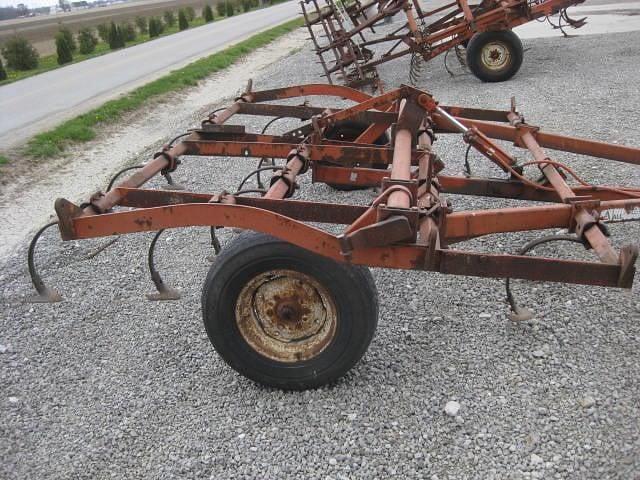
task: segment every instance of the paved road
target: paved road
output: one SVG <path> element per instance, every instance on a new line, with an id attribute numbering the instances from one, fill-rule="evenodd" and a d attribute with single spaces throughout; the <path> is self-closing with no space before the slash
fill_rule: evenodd
<path id="1" fill-rule="evenodd" d="M 640 30 L 640 0 L 617 0 L 613 3 L 609 0 L 588 0 L 583 4 L 568 9 L 569 16 L 575 19 L 587 17 L 587 24 L 580 29 L 564 28 L 569 35 L 576 36 L 630 32 Z M 515 31 L 520 38 L 532 38 L 559 37 L 563 35 L 560 30 L 551 28 L 547 22 L 537 22 L 533 21 L 516 28 Z"/>
<path id="2" fill-rule="evenodd" d="M 142 44 L 0 87 L 0 148 L 7 148 L 24 140 L 40 130 L 85 111 L 107 100 L 198 58 L 206 56 L 227 45 L 238 41 L 260 30 L 274 26 L 298 15 L 297 5 L 293 2 L 287 2 L 270 8 L 252 12 Z"/>

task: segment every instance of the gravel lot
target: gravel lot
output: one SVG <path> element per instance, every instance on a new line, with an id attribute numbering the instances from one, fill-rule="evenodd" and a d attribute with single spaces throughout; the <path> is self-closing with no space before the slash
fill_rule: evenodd
<path id="1" fill-rule="evenodd" d="M 374 270 L 381 307 L 378 333 L 363 361 L 336 385 L 314 391 L 287 393 L 258 386 L 229 370 L 212 349 L 202 326 L 199 299 L 210 250 L 206 228 L 167 232 L 158 250 L 158 261 L 168 283 L 183 290 L 181 302 L 149 303 L 142 296 L 152 288 L 144 265 L 150 234 L 127 236 L 90 261 L 84 257 L 106 240 L 61 243 L 53 231 L 43 237 L 38 260 L 47 281 L 59 288 L 67 301 L 52 305 L 21 304 L 20 298 L 30 293 L 24 253 L 9 259 L 1 269 L 0 360 L 0 478 L 214 478 L 333 478 L 517 479 L 521 478 L 640 479 L 640 281 L 631 292 L 600 288 L 516 283 L 522 302 L 536 311 L 536 319 L 516 325 L 507 319 L 502 281 L 412 272 Z M 515 79 L 504 84 L 482 84 L 469 74 L 450 78 L 439 59 L 433 62 L 421 82 L 443 102 L 505 109 L 514 93 L 528 120 L 551 130 L 640 146 L 640 32 L 617 35 L 526 41 L 525 65 Z M 176 179 L 197 191 L 216 191 L 234 186 L 255 164 L 240 159 L 215 162 L 187 158 Z M 257 89 L 319 80 L 308 47 L 267 68 L 254 83 Z M 561 157 L 591 182 L 640 184 L 640 170 L 621 164 L 612 172 L 605 169 L 614 164 L 570 155 Z M 504 235 L 470 242 L 469 248 L 514 251 L 532 235 Z M 463 148 L 444 138 L 436 144 L 451 173 L 461 172 Z M 336 201 L 338 194 L 323 185 L 311 185 L 305 178 L 302 197 Z M 383 73 L 390 85 L 407 81 L 407 61 L 387 65 Z M 613 227 L 615 242 L 639 242 L 640 224 Z M 451 198 L 457 209 L 504 204 L 508 202 Z M 461 404 L 456 416 L 446 415 L 444 406 L 452 400 Z M 348 194 L 350 201 L 370 201 L 370 191 Z M 571 247 L 550 248 L 544 253 L 571 254 Z"/>

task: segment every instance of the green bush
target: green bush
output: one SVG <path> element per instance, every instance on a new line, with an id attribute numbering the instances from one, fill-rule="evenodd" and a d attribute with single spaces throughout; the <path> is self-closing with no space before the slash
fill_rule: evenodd
<path id="1" fill-rule="evenodd" d="M 139 16 L 135 18 L 135 22 L 139 32 L 144 35 L 144 34 L 148 33 L 148 23 L 146 18 Z"/>
<path id="2" fill-rule="evenodd" d="M 189 26 L 189 25 L 186 13 L 183 9 L 179 9 L 178 20 L 178 27 L 180 31 L 186 30 Z"/>
<path id="3" fill-rule="evenodd" d="M 109 31 L 108 42 L 110 49 L 114 50 L 116 49 L 123 48 L 125 45 L 123 34 L 121 28 L 112 21 Z"/>
<path id="4" fill-rule="evenodd" d="M 7 73 L 3 65 L 2 59 L 0 57 L 0 81 L 6 80 L 7 78 Z"/>
<path id="5" fill-rule="evenodd" d="M 20 71 L 24 71 L 34 69 L 38 67 L 38 61 L 39 57 L 38 53 L 28 40 L 18 36 L 14 36 L 5 43 L 1 50 L 2 55 L 5 59 L 9 68 Z"/>
<path id="6" fill-rule="evenodd" d="M 252 0 L 242 0 L 241 3 L 243 11 L 243 12 L 247 12 L 251 10 L 253 5 L 252 4 Z"/>
<path id="7" fill-rule="evenodd" d="M 135 27 L 130 23 L 126 22 L 120 26 L 121 31 L 125 42 L 131 42 L 136 40 L 137 34 Z"/>
<path id="8" fill-rule="evenodd" d="M 186 16 L 188 21 L 191 22 L 196 19 L 196 13 L 193 7 L 189 6 L 184 9 Z"/>
<path id="9" fill-rule="evenodd" d="M 160 19 L 155 17 L 150 17 L 148 25 L 148 29 L 150 38 L 154 38 L 160 36 L 164 29 L 164 25 Z"/>
<path id="10" fill-rule="evenodd" d="M 206 23 L 213 21 L 214 17 L 213 11 L 210 5 L 206 4 L 203 9 L 203 17 Z"/>
<path id="11" fill-rule="evenodd" d="M 172 27 L 174 26 L 176 22 L 176 18 L 173 12 L 171 11 L 165 11 L 163 15 L 164 19 L 165 22 L 167 26 Z"/>
<path id="12" fill-rule="evenodd" d="M 67 36 L 64 32 L 60 31 L 55 35 L 55 41 L 57 57 L 57 63 L 61 65 L 72 62 L 73 59 L 71 46 Z"/>
<path id="13" fill-rule="evenodd" d="M 75 40 L 72 32 L 66 27 L 61 27 L 59 31 L 59 33 L 63 35 L 71 49 L 72 52 L 76 52 L 78 48 L 77 44 Z"/>
<path id="14" fill-rule="evenodd" d="M 78 32 L 79 53 L 84 54 L 88 54 L 93 53 L 98 42 L 91 29 L 87 28 L 84 28 Z"/>
<path id="15" fill-rule="evenodd" d="M 235 12 L 235 8 L 233 2 L 227 0 L 225 3 L 226 3 L 225 15 L 228 17 L 229 17 L 233 16 Z"/>
<path id="16" fill-rule="evenodd" d="M 109 43 L 109 34 L 110 28 L 108 24 L 104 23 L 103 24 L 99 24 L 96 28 L 97 28 L 98 35 L 103 42 L 105 43 Z"/>
<path id="17" fill-rule="evenodd" d="M 218 16 L 225 16 L 226 12 L 226 2 L 221 0 L 216 3 L 216 11 L 217 9 Z"/>

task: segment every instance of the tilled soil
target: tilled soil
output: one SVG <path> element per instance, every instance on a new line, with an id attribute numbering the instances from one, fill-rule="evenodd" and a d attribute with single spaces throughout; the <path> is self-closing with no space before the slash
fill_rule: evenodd
<path id="1" fill-rule="evenodd" d="M 183 291 L 180 302 L 151 303 L 142 296 L 152 288 L 145 265 L 150 234 L 128 235 L 91 260 L 85 258 L 106 240 L 61 243 L 54 231 L 43 236 L 37 259 L 46 281 L 58 288 L 66 300 L 57 304 L 24 304 L 19 300 L 31 292 L 25 265 L 25 245 L 5 262 L 1 272 L 0 359 L 0 478 L 298 478 L 303 479 L 384 478 L 512 478 L 631 479 L 640 475 L 640 311 L 639 282 L 629 291 L 591 287 L 515 282 L 520 302 L 535 311 L 535 319 L 517 324 L 507 319 L 503 281 L 408 271 L 373 270 L 381 302 L 378 332 L 363 360 L 337 384 L 313 391 L 289 393 L 262 387 L 236 374 L 213 352 L 202 326 L 199 298 L 211 251 L 207 228 L 166 231 L 158 248 L 158 264 L 167 282 Z M 640 146 L 640 32 L 615 35 L 527 41 L 524 66 L 514 80 L 501 84 L 482 84 L 469 74 L 450 78 L 439 60 L 430 63 L 419 87 L 432 91 L 442 103 L 506 109 L 513 94 L 528 121 L 552 131 Z M 243 159 L 210 160 L 186 157 L 175 178 L 193 191 L 217 192 L 234 187 L 256 163 Z M 318 81 L 319 70 L 308 46 L 263 70 L 253 83 L 257 89 Z M 559 154 L 553 157 L 565 162 L 592 183 L 640 185 L 638 166 Z M 302 178 L 299 198 L 366 203 L 373 198 L 371 191 L 340 193 Z M 514 252 L 535 234 L 490 236 L 467 243 L 466 248 L 496 252 Z M 462 173 L 464 146 L 453 138 L 442 138 L 434 145 L 452 174 Z M 612 237 L 617 245 L 639 241 L 639 223 L 612 225 Z M 455 210 L 511 205 L 515 202 L 451 197 Z M 388 64 L 381 73 L 389 85 L 407 82 L 407 61 Z M 570 245 L 550 246 L 536 253 L 574 258 L 594 258 Z M 473 172 L 501 175 L 472 155 Z M 443 412 L 449 400 L 461 403 L 456 417 Z M 233 240 L 233 232 L 221 232 L 223 244 Z M 265 124 L 254 119 L 246 124 L 256 129 Z M 187 125 L 176 125 L 176 135 Z"/>

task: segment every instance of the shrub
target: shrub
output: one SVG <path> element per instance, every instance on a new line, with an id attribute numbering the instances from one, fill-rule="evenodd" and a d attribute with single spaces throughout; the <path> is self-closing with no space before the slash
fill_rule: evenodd
<path id="1" fill-rule="evenodd" d="M 109 41 L 109 34 L 110 28 L 108 24 L 100 24 L 96 27 L 100 38 L 104 43 L 108 43 Z"/>
<path id="2" fill-rule="evenodd" d="M 164 29 L 164 25 L 160 19 L 155 17 L 150 17 L 148 25 L 148 29 L 150 38 L 154 38 L 160 36 Z"/>
<path id="3" fill-rule="evenodd" d="M 109 31 L 108 42 L 110 49 L 114 50 L 120 48 L 124 47 L 125 45 L 123 34 L 121 28 L 112 21 Z"/>
<path id="4" fill-rule="evenodd" d="M 78 47 L 75 40 L 72 32 L 66 27 L 62 27 L 59 31 L 59 33 L 63 35 L 67 41 L 70 47 L 72 52 L 73 52 L 77 51 Z"/>
<path id="5" fill-rule="evenodd" d="M 122 33 L 123 39 L 126 42 L 131 42 L 135 40 L 137 36 L 137 33 L 135 27 L 130 23 L 127 22 L 123 24 L 120 27 Z"/>
<path id="6" fill-rule="evenodd" d="M 251 10 L 252 6 L 252 0 L 242 0 L 241 3 L 243 11 L 243 12 L 247 12 Z"/>
<path id="7" fill-rule="evenodd" d="M 184 10 L 180 8 L 178 16 L 178 27 L 180 31 L 186 30 L 189 26 L 187 16 Z"/>
<path id="8" fill-rule="evenodd" d="M 206 4 L 203 9 L 203 16 L 206 23 L 213 21 L 214 17 L 213 11 L 210 5 Z"/>
<path id="9" fill-rule="evenodd" d="M 144 34 L 148 33 L 148 26 L 147 19 L 139 16 L 135 18 L 135 23 L 137 27 L 140 34 Z"/>
<path id="10" fill-rule="evenodd" d="M 196 13 L 193 7 L 189 6 L 184 9 L 186 16 L 188 21 L 191 22 L 196 18 Z"/>
<path id="11" fill-rule="evenodd" d="M 0 59 L 0 81 L 8 79 L 7 78 L 7 73 L 3 65 L 2 59 Z"/>
<path id="12" fill-rule="evenodd" d="M 229 17 L 233 16 L 235 12 L 235 8 L 233 2 L 232 2 L 228 0 L 226 2 L 225 16 Z"/>
<path id="13" fill-rule="evenodd" d="M 173 12 L 171 11 L 165 11 L 163 15 L 165 23 L 170 27 L 174 26 L 176 22 L 176 18 Z"/>
<path id="14" fill-rule="evenodd" d="M 226 5 L 225 1 L 218 1 L 216 4 L 216 9 L 219 17 L 220 16 L 225 16 L 226 12 Z"/>
<path id="15" fill-rule="evenodd" d="M 55 39 L 57 58 L 57 63 L 61 65 L 69 63 L 73 60 L 71 45 L 69 44 L 68 37 L 61 30 L 56 34 Z"/>
<path id="16" fill-rule="evenodd" d="M 84 28 L 78 32 L 79 53 L 84 54 L 88 54 L 93 53 L 98 42 L 92 31 L 88 28 Z"/>
<path id="17" fill-rule="evenodd" d="M 15 70 L 24 71 L 37 68 L 39 56 L 38 53 L 28 40 L 18 36 L 14 36 L 5 43 L 1 50 L 2 54 L 6 61 L 8 67 Z"/>

